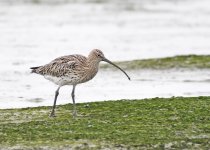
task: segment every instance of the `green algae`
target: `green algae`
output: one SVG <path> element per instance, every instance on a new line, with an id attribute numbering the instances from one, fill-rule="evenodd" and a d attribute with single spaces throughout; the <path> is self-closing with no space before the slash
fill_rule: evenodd
<path id="1" fill-rule="evenodd" d="M 210 55 L 184 55 L 182 56 L 178 56 L 162 58 L 153 59 L 149 59 L 137 60 L 128 61 L 114 62 L 118 65 L 127 70 L 132 69 L 163 69 L 180 68 L 197 69 L 209 69 L 210 67 Z M 115 68 L 108 64 L 103 64 L 102 63 L 101 68 L 105 69 L 110 68 Z"/>
<path id="2" fill-rule="evenodd" d="M 0 109 L 0 149 L 70 149 L 70 148 L 77 149 L 116 149 L 120 148 L 131 149 L 161 149 L 165 148 L 192 149 L 205 149 L 210 147 L 210 97 L 190 97 L 186 98 L 182 97 L 173 97 L 171 98 L 158 98 L 139 100 L 126 100 L 99 102 L 83 103 L 77 104 L 77 108 L 80 115 L 74 120 L 71 114 L 72 106 L 71 104 L 58 106 L 56 111 L 57 113 L 57 118 L 48 118 L 50 107 L 42 107 L 18 109 Z"/>

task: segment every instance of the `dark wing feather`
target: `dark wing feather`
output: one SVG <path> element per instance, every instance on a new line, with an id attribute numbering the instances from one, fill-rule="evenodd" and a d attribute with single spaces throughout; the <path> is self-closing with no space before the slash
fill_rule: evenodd
<path id="1" fill-rule="evenodd" d="M 58 77 L 63 76 L 64 76 L 69 73 L 74 71 L 75 70 L 76 70 L 85 64 L 87 60 L 86 57 L 79 55 L 67 55 L 69 56 L 65 56 L 59 57 L 55 59 L 49 63 L 43 66 L 38 67 L 34 67 L 30 68 L 33 69 L 32 72 L 43 75 L 49 75 Z"/>

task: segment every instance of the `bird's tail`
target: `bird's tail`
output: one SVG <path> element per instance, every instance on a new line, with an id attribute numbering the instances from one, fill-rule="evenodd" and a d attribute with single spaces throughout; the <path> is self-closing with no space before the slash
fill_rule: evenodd
<path id="1" fill-rule="evenodd" d="M 29 69 L 32 69 L 31 73 L 36 73 L 36 68 L 37 70 L 40 66 L 36 67 L 32 67 Z"/>

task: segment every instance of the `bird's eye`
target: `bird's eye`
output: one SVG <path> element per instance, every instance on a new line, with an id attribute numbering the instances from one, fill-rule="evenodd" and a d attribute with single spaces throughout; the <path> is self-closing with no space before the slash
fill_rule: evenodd
<path id="1" fill-rule="evenodd" d="M 100 57 L 100 54 L 97 54 L 98 57 Z"/>

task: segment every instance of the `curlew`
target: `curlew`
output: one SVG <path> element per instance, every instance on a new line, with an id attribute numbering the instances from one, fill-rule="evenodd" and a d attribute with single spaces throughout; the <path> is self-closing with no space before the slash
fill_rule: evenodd
<path id="1" fill-rule="evenodd" d="M 76 54 L 74 55 L 70 55 L 59 57 L 55 59 L 49 63 L 45 65 L 36 67 L 32 67 L 29 69 L 32 69 L 32 73 L 36 73 L 41 75 L 45 77 L 46 79 L 51 81 L 55 83 L 58 87 L 55 93 L 54 101 L 51 113 L 50 112 L 50 117 L 55 117 L 55 110 L 57 98 L 58 97 L 60 88 L 65 85 L 73 85 L 72 93 L 71 93 L 73 104 L 73 117 L 75 118 L 77 114 L 76 110 L 75 97 L 75 89 L 76 85 L 82 83 L 86 82 L 90 80 L 97 74 L 100 61 L 104 61 L 111 64 L 121 70 L 128 78 L 130 81 L 130 78 L 125 71 L 115 64 L 113 63 L 105 57 L 102 51 L 97 49 L 94 49 L 89 53 L 88 57 Z"/>

